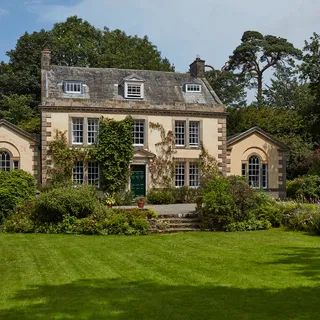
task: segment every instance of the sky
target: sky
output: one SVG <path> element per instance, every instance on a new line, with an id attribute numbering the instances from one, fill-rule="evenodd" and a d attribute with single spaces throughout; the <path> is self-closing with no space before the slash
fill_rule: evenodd
<path id="1" fill-rule="evenodd" d="M 14 49 L 17 40 L 23 33 L 37 31 L 44 29 L 51 29 L 54 23 L 64 21 L 68 16 L 75 15 L 84 19 L 99 28 L 120 29 L 131 35 L 148 36 L 150 41 L 157 46 L 163 57 L 167 57 L 175 66 L 177 72 L 186 72 L 190 63 L 199 56 L 215 68 L 221 68 L 240 41 L 243 32 L 249 30 L 256 30 L 264 34 L 270 34 L 286 38 L 296 46 L 302 48 L 305 40 L 309 38 L 313 32 L 320 33 L 320 0 L 192 0 L 24 0 L 0 0 L 0 60 L 7 61 L 6 51 Z"/>

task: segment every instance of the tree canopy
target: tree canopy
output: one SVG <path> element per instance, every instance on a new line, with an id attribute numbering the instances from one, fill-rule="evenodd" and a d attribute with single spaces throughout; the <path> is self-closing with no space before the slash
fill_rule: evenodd
<path id="1" fill-rule="evenodd" d="M 263 36 L 262 34 L 256 31 L 245 31 L 241 39 L 241 43 L 233 52 L 225 66 L 225 70 L 240 70 L 240 72 L 251 80 L 253 80 L 253 85 L 257 87 L 257 94 L 256 96 L 258 104 L 263 104 L 263 75 L 265 71 L 282 63 L 294 58 L 299 58 L 301 54 L 301 51 L 293 46 L 290 42 L 283 38 L 270 35 Z"/>

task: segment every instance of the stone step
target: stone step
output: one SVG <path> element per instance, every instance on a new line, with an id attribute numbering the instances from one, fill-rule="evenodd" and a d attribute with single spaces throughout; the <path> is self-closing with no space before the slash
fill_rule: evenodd
<path id="1" fill-rule="evenodd" d="M 168 228 L 161 230 L 151 230 L 152 233 L 170 233 L 183 232 L 187 232 L 198 231 L 200 230 L 196 228 L 192 228 L 183 227 L 179 228 Z"/>
<path id="2" fill-rule="evenodd" d="M 190 212 L 190 213 L 171 214 L 158 214 L 157 218 L 159 219 L 159 218 L 163 219 L 161 218 L 195 218 L 199 216 L 194 212 Z"/>
<path id="3" fill-rule="evenodd" d="M 182 222 L 180 223 L 189 222 L 200 222 L 200 219 L 198 218 L 159 218 L 155 220 L 159 222 L 177 223 Z"/>

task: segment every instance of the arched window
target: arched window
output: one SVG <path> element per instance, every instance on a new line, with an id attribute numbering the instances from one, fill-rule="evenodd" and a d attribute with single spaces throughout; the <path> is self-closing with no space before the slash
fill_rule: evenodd
<path id="1" fill-rule="evenodd" d="M 258 156 L 254 155 L 248 159 L 248 182 L 251 187 L 256 188 L 260 188 L 260 159 Z"/>
<path id="2" fill-rule="evenodd" d="M 10 154 L 6 151 L 0 151 L 0 170 L 4 170 L 9 171 L 11 168 L 11 161 Z"/>
<path id="3" fill-rule="evenodd" d="M 258 155 L 251 155 L 246 162 L 242 162 L 241 173 L 244 178 L 245 176 L 247 180 L 249 185 L 254 188 L 260 188 L 267 189 L 268 187 L 268 164 L 264 161 L 263 163 Z"/>

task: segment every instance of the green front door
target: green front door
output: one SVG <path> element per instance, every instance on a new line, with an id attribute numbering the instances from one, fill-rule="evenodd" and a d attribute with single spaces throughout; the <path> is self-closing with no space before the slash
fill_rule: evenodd
<path id="1" fill-rule="evenodd" d="M 146 172 L 145 174 L 146 169 L 145 165 L 132 165 L 131 168 L 131 190 L 136 197 L 141 196 L 145 196 L 146 188 Z"/>

